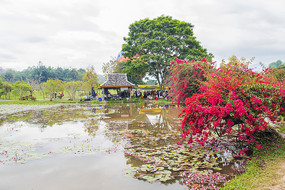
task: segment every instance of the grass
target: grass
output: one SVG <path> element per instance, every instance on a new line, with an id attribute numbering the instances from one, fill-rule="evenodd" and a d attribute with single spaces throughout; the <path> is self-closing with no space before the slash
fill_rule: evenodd
<path id="1" fill-rule="evenodd" d="M 35 100 L 37 101 L 29 100 L 15 100 L 1 101 L 0 99 L 0 105 L 9 104 L 7 105 L 11 104 L 28 105 L 52 105 L 62 103 L 78 103 L 81 101 L 77 100 L 69 100 L 61 99 L 57 99 L 52 101 L 48 100 Z"/>
<path id="2" fill-rule="evenodd" d="M 282 173 L 285 174 L 285 140 L 279 135 L 275 132 L 268 136 L 263 136 L 259 140 L 263 146 L 260 150 L 254 149 L 253 154 L 247 164 L 248 166 L 245 171 L 245 172 L 240 175 L 238 175 L 233 179 L 222 189 L 225 190 L 229 190 L 236 189 L 240 190 L 255 189 L 268 189 L 273 186 L 280 185 L 280 183 L 285 183 L 285 182 L 279 181 L 283 178 Z M 285 128 L 285 124 L 280 128 Z M 283 168 L 279 167 L 283 164 Z"/>
<path id="3" fill-rule="evenodd" d="M 144 99 L 132 97 L 131 99 L 127 99 L 125 98 L 120 100 L 118 99 L 111 99 L 105 102 L 108 104 L 119 103 L 143 103 L 144 101 Z"/>
<path id="4" fill-rule="evenodd" d="M 33 92 L 33 96 L 37 98 L 38 99 L 44 99 L 41 91 L 35 90 Z M 13 94 L 15 93 L 10 93 L 10 100 L 18 100 L 20 98 L 19 95 Z M 84 92 L 78 91 L 77 90 L 75 98 L 78 99 L 84 97 L 82 96 L 86 96 L 82 93 Z M 70 98 L 67 92 L 63 91 L 64 95 L 64 97 L 62 98 L 68 99 Z M 45 99 L 49 99 L 49 95 L 47 94 L 45 94 Z M 23 95 L 25 96 L 30 95 L 30 92 L 27 92 Z M 5 96 L 1 96 L 0 99 L 1 100 L 5 100 Z M 99 95 L 100 98 L 103 95 Z"/>
<path id="5" fill-rule="evenodd" d="M 86 103 L 97 104 L 102 103 L 97 100 L 85 101 L 81 101 L 78 99 L 71 100 L 65 99 L 54 99 L 51 101 L 48 99 L 44 100 L 35 100 L 37 101 L 29 100 L 0 100 L 0 105 L 6 104 L 10 105 L 8 104 L 28 105 L 51 105 L 63 103 Z M 125 99 L 119 100 L 110 100 L 106 101 L 106 104 L 121 103 L 143 103 L 144 101 L 144 99 L 138 98 L 132 98 L 129 100 Z"/>
<path id="6" fill-rule="evenodd" d="M 163 105 L 168 104 L 172 104 L 172 101 L 170 100 L 161 99 L 153 101 L 153 104 Z"/>

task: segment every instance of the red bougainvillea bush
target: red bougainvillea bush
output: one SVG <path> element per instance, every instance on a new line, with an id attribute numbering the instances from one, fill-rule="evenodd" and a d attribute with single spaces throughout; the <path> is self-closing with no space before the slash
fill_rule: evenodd
<path id="1" fill-rule="evenodd" d="M 226 135 L 233 136 L 237 141 L 247 143 L 249 146 L 244 146 L 240 153 L 243 154 L 251 145 L 255 144 L 258 150 L 261 146 L 255 138 L 255 134 L 268 128 L 268 123 L 276 121 L 278 117 L 283 111 L 284 114 L 285 90 L 279 84 L 270 82 L 269 77 L 270 70 L 265 70 L 261 73 L 257 73 L 248 68 L 248 63 L 243 60 L 238 60 L 235 56 L 227 63 L 222 63 L 219 68 L 209 73 L 206 81 L 201 84 L 199 92 L 194 94 L 185 100 L 186 105 L 181 114 L 183 118 L 181 130 L 183 138 L 188 138 L 188 144 L 194 141 L 198 142 L 203 146 L 207 142 L 209 137 L 214 133 L 220 137 Z"/>
<path id="2" fill-rule="evenodd" d="M 172 98 L 173 102 L 175 102 L 179 105 L 182 101 L 182 104 L 188 96 L 189 97 L 198 92 L 200 85 L 202 81 L 206 81 L 206 73 L 207 73 L 213 69 L 213 63 L 208 63 L 206 59 L 204 59 L 200 61 L 188 61 L 176 59 L 175 61 L 171 63 L 170 72 L 170 79 L 172 83 L 171 86 L 170 91 L 170 95 Z"/>

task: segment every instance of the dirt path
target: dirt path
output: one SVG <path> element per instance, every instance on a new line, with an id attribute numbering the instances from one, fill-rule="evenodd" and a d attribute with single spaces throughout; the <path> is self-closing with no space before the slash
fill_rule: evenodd
<path id="1" fill-rule="evenodd" d="M 276 174 L 279 176 L 281 176 L 281 179 L 277 181 L 277 185 L 276 185 L 269 187 L 264 188 L 264 189 L 271 190 L 285 190 L 285 160 L 282 161 L 284 162 L 278 163 L 279 167 L 279 169 L 278 169 Z"/>

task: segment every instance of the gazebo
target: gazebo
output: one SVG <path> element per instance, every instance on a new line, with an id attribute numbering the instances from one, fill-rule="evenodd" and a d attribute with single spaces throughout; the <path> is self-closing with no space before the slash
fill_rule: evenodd
<path id="1" fill-rule="evenodd" d="M 134 86 L 135 88 L 135 85 L 133 83 L 129 82 L 127 78 L 127 74 L 125 73 L 110 73 L 112 74 L 107 74 L 107 82 L 106 80 L 103 84 L 99 85 L 101 86 L 99 87 L 103 89 L 103 97 L 105 97 L 105 92 L 107 92 L 109 88 L 110 89 L 116 89 L 118 91 L 129 91 L 129 92 L 131 96 L 131 91 Z"/>

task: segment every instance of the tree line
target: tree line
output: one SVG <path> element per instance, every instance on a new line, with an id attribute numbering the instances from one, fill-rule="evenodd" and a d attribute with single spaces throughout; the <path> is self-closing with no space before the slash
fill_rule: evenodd
<path id="1" fill-rule="evenodd" d="M 56 79 L 64 81 L 77 81 L 82 80 L 83 75 L 86 71 L 85 69 L 79 68 L 81 69 L 70 68 L 66 68 L 58 67 L 56 68 L 39 64 L 38 66 L 29 67 L 26 69 L 22 71 L 16 71 L 11 69 L 5 70 L 1 68 L 0 69 L 1 72 L 0 75 L 3 81 L 7 82 L 11 82 L 22 81 L 27 82 L 31 80 L 35 80 L 41 82 L 39 83 L 45 82 L 50 79 Z"/>
<path id="2" fill-rule="evenodd" d="M 82 75 L 82 79 L 75 81 L 77 80 L 66 81 L 58 79 L 54 79 L 50 78 L 46 80 L 40 80 L 44 78 L 39 77 L 31 78 L 26 78 L 26 82 L 23 80 L 12 82 L 3 81 L 0 76 L 0 98 L 2 97 L 5 99 L 11 99 L 11 95 L 20 99 L 26 99 L 33 98 L 33 91 L 39 91 L 42 95 L 42 99 L 48 98 L 51 100 L 55 98 L 55 94 L 61 92 L 61 94 L 65 91 L 70 99 L 75 99 L 76 91 L 81 91 L 83 94 L 88 95 L 92 88 L 98 89 L 99 84 L 98 76 L 93 66 L 86 70 Z M 40 76 L 42 75 L 37 75 Z M 41 97 L 36 97 L 39 98 Z"/>

